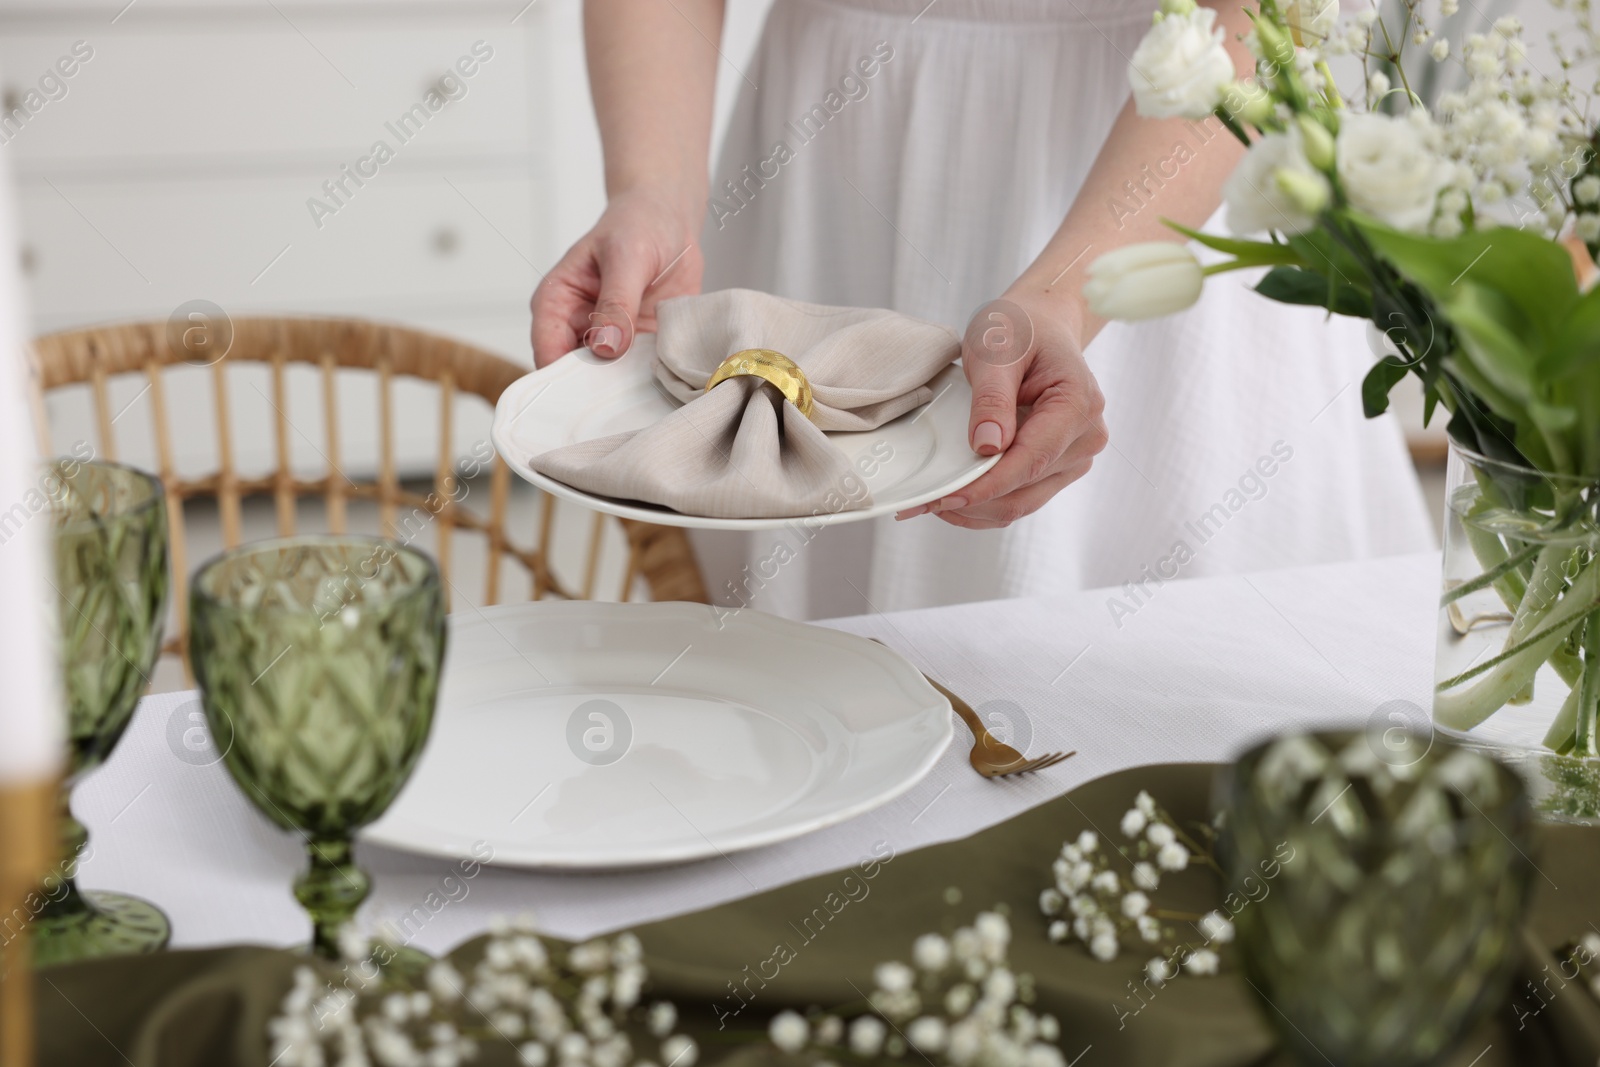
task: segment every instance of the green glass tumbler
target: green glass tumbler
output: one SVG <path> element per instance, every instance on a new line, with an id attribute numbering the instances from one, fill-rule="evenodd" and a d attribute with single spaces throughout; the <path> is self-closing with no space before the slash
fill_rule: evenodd
<path id="1" fill-rule="evenodd" d="M 1232 895 L 1242 967 L 1267 1020 L 1297 1062 L 1355 1067 L 1419 1067 L 1444 1061 L 1472 1025 L 1506 995 L 1532 879 L 1531 809 L 1520 777 L 1478 751 L 1394 729 L 1379 732 L 1337 732 L 1281 736 L 1247 752 L 1219 780 L 1219 803 L 1226 813 L 1220 852 L 1233 885 L 1255 885 L 1255 893 Z"/>
<path id="2" fill-rule="evenodd" d="M 312 952 L 337 959 L 337 934 L 367 896 L 371 881 L 352 859 L 352 834 L 384 813 L 413 770 L 431 726 L 446 641 L 444 599 L 438 571 L 430 557 L 396 542 L 366 537 L 322 536 L 260 542 L 216 556 L 199 571 L 192 585 L 189 650 L 212 735 L 234 738 L 223 761 L 246 796 L 268 819 L 303 836 L 310 862 L 294 893 L 313 921 Z"/>
<path id="3" fill-rule="evenodd" d="M 35 924 L 35 957 L 39 965 L 159 950 L 168 940 L 171 926 L 163 912 L 143 900 L 117 893 L 78 890 L 75 880 L 77 865 L 87 845 L 88 831 L 70 814 L 70 789 L 87 773 L 105 761 L 125 731 L 160 651 L 168 594 L 168 527 L 162 486 L 154 476 L 116 464 L 65 459 L 51 465 L 44 480 L 53 516 L 54 582 L 69 743 L 67 780 L 61 796 L 62 866 L 48 878 L 41 894 L 46 901 Z"/>

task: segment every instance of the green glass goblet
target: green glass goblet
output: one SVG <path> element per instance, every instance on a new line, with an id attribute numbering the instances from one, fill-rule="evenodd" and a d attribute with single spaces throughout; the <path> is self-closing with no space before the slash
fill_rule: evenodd
<path id="1" fill-rule="evenodd" d="M 1298 1063 L 1409 1067 L 1439 1063 L 1507 990 L 1531 882 L 1530 807 L 1520 777 L 1477 751 L 1389 729 L 1378 735 L 1355 732 L 1277 737 L 1247 753 L 1219 781 L 1219 801 L 1226 811 L 1222 853 L 1232 883 L 1258 886 L 1249 900 L 1238 894 L 1235 921 L 1243 969 L 1268 1021 Z"/>
<path id="2" fill-rule="evenodd" d="M 149 475 L 117 464 L 63 460 L 52 464 L 45 478 L 53 521 L 54 577 L 69 749 L 66 784 L 61 793 L 62 865 L 43 886 L 44 904 L 35 927 L 36 960 L 41 965 L 98 957 L 156 951 L 165 945 L 171 932 L 167 916 L 148 902 L 121 894 L 77 889 L 76 867 L 87 845 L 88 832 L 70 813 L 71 786 L 107 758 L 126 729 L 160 651 L 168 593 L 168 518 L 160 481 Z"/>
<path id="3" fill-rule="evenodd" d="M 313 920 L 312 952 L 337 959 L 337 934 L 368 894 L 371 881 L 352 859 L 352 834 L 384 813 L 415 767 L 431 726 L 446 639 L 444 603 L 438 570 L 430 558 L 396 542 L 359 536 L 297 537 L 249 545 L 214 558 L 198 572 L 191 590 L 190 657 L 212 734 L 234 738 L 223 760 L 243 792 L 267 818 L 305 838 L 310 866 L 295 884 L 295 896 Z"/>

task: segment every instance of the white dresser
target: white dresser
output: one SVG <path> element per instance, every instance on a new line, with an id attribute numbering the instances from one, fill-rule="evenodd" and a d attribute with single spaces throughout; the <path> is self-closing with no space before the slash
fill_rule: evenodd
<path id="1" fill-rule="evenodd" d="M 229 313 L 341 314 L 405 322 L 472 341 L 516 360 L 528 362 L 528 298 L 540 275 L 592 221 L 602 202 L 598 149 L 583 75 L 579 0 L 133 0 L 0 0 L 0 153 L 16 184 L 34 329 L 41 332 L 98 322 L 167 317 L 187 301 L 209 300 Z M 214 454 L 208 375 L 177 373 L 171 403 L 193 419 L 180 424 L 180 468 Z M 437 416 L 431 405 L 400 391 L 399 448 L 409 466 L 431 469 Z M 271 460 L 266 405 L 236 400 L 235 446 L 243 467 L 265 467 Z M 130 380 L 115 401 L 123 460 L 149 463 L 146 402 Z M 296 462 L 315 470 L 321 415 L 313 382 L 295 387 Z M 69 394 L 52 400 L 58 449 L 89 433 L 88 404 Z M 372 436 L 357 425 L 341 445 L 346 464 L 370 462 Z M 372 422 L 376 406 L 354 398 L 347 417 Z M 464 425 L 457 438 L 466 449 L 482 428 Z"/>

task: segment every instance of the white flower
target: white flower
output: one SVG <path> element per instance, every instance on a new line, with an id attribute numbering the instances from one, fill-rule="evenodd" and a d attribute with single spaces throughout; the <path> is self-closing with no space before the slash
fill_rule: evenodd
<path id="1" fill-rule="evenodd" d="M 663 1041 L 660 1051 L 664 1067 L 693 1067 L 698 1057 L 698 1047 L 694 1040 L 683 1034 L 675 1034 Z"/>
<path id="2" fill-rule="evenodd" d="M 1289 27 L 1295 43 L 1300 46 L 1317 45 L 1326 41 L 1337 24 L 1340 12 L 1339 0 L 1290 0 L 1280 8 L 1285 21 Z"/>
<path id="3" fill-rule="evenodd" d="M 1161 957 L 1154 957 L 1146 964 L 1145 972 L 1152 982 L 1159 986 L 1173 975 L 1173 968 L 1167 960 Z"/>
<path id="4" fill-rule="evenodd" d="M 1600 214 L 1586 213 L 1578 216 L 1575 223 L 1574 233 L 1581 240 L 1589 244 L 1595 243 L 1600 237 Z"/>
<path id="5" fill-rule="evenodd" d="M 1331 191 L 1327 178 L 1314 168 L 1306 157 L 1303 135 L 1297 126 L 1285 132 L 1266 134 L 1255 142 L 1224 184 L 1223 195 L 1227 208 L 1228 227 L 1234 234 L 1247 235 L 1271 230 L 1290 235 L 1306 231 L 1314 225 L 1316 213 L 1329 199 Z"/>
<path id="6" fill-rule="evenodd" d="M 1208 942 L 1213 941 L 1224 943 L 1232 941 L 1235 935 L 1235 928 L 1231 920 L 1219 911 L 1214 910 L 1202 916 L 1197 925 L 1200 932 Z"/>
<path id="7" fill-rule="evenodd" d="M 878 988 L 890 993 L 901 993 L 911 989 L 914 981 L 914 973 L 907 965 L 896 961 L 881 964 L 875 969 L 874 976 Z"/>
<path id="8" fill-rule="evenodd" d="M 1141 790 L 1135 797 L 1135 807 L 1142 812 L 1149 818 L 1153 819 L 1156 815 L 1156 806 L 1153 798 L 1146 790 Z"/>
<path id="9" fill-rule="evenodd" d="M 1121 822 L 1121 831 L 1125 836 L 1136 838 L 1142 833 L 1147 823 L 1147 818 L 1144 813 L 1135 808 L 1125 812 Z"/>
<path id="10" fill-rule="evenodd" d="M 1159 921 L 1149 914 L 1137 918 L 1137 928 L 1141 939 L 1148 943 L 1156 942 L 1160 937 L 1161 929 Z"/>
<path id="11" fill-rule="evenodd" d="M 1593 205 L 1600 202 L 1600 176 L 1589 174 L 1577 180 L 1573 185 L 1573 194 L 1578 203 L 1584 205 Z"/>
<path id="12" fill-rule="evenodd" d="M 1102 318 L 1126 321 L 1137 321 L 1170 315 L 1193 305 L 1199 298 L 1204 278 L 1199 262 L 1187 248 L 1174 242 L 1156 241 L 1125 246 L 1098 257 L 1090 267 L 1083 293 L 1093 312 Z"/>
<path id="13" fill-rule="evenodd" d="M 545 1067 L 548 1062 L 548 1052 L 545 1046 L 534 1040 L 521 1045 L 518 1050 L 520 1063 L 525 1067 Z"/>
<path id="14" fill-rule="evenodd" d="M 827 1015 L 818 1020 L 815 1030 L 815 1040 L 818 1045 L 827 1046 L 837 1045 L 843 1035 L 843 1024 L 839 1017 L 832 1015 Z"/>
<path id="15" fill-rule="evenodd" d="M 1065 921 L 1057 919 L 1050 924 L 1047 931 L 1048 938 L 1053 942 L 1059 943 L 1065 940 L 1069 931 L 1068 925 Z"/>
<path id="16" fill-rule="evenodd" d="M 928 933 L 920 936 L 914 941 L 912 951 L 913 960 L 917 966 L 923 970 L 935 973 L 942 971 L 949 963 L 952 955 L 949 942 L 938 934 Z M 1045 908 L 1046 894 L 1054 894 L 1055 907 L 1053 911 L 1046 911 L 1045 915 L 1059 912 L 1064 900 L 1059 892 L 1048 888 L 1041 895 L 1041 909 Z"/>
<path id="17" fill-rule="evenodd" d="M 865 1015 L 859 1017 L 851 1024 L 849 1032 L 849 1042 L 851 1051 L 861 1057 L 873 1057 L 878 1055 L 888 1028 L 883 1021 L 874 1016 Z"/>
<path id="18" fill-rule="evenodd" d="M 1132 876 L 1133 884 L 1138 888 L 1145 891 L 1154 891 L 1159 887 L 1160 877 L 1158 870 L 1154 865 L 1146 861 L 1140 861 L 1134 865 Z"/>
<path id="19" fill-rule="evenodd" d="M 1436 199 L 1448 181 L 1449 169 L 1430 150 L 1407 121 L 1380 114 L 1355 113 L 1344 115 L 1336 143 L 1336 169 L 1343 191 L 1354 208 L 1401 230 L 1419 230 L 1425 227 L 1434 214 Z"/>
<path id="20" fill-rule="evenodd" d="M 1090 952 L 1095 958 L 1105 962 L 1115 959 L 1118 953 L 1118 943 L 1114 933 L 1101 932 L 1096 934 L 1090 942 Z"/>
<path id="21" fill-rule="evenodd" d="M 1142 917 L 1148 912 L 1150 904 L 1149 898 L 1142 892 L 1135 891 L 1127 894 L 1122 900 L 1121 909 L 1126 918 L 1137 919 Z"/>
<path id="22" fill-rule="evenodd" d="M 1159 20 L 1144 37 L 1130 60 L 1128 74 L 1139 114 L 1154 118 L 1183 117 L 1193 119 L 1203 119 L 1217 107 L 1235 74 L 1234 65 L 1223 44 L 1223 31 L 1214 27 L 1216 12 L 1209 8 L 1197 8 L 1184 14 L 1169 14 Z"/>
<path id="23" fill-rule="evenodd" d="M 1176 840 L 1175 831 L 1168 825 L 1164 823 L 1157 823 L 1150 827 L 1146 836 L 1150 843 L 1157 848 L 1162 848 Z"/>
<path id="24" fill-rule="evenodd" d="M 1069 906 L 1071 912 L 1078 917 L 1091 917 L 1099 912 L 1100 908 L 1098 902 L 1091 896 L 1084 894 L 1072 897 Z"/>
<path id="25" fill-rule="evenodd" d="M 976 996 L 975 987 L 966 983 L 961 983 L 951 988 L 946 995 L 944 1003 L 947 1013 L 953 1017 L 964 1016 L 971 1008 Z"/>
<path id="26" fill-rule="evenodd" d="M 782 1051 L 792 1053 L 797 1052 L 805 1046 L 809 1038 L 809 1027 L 805 1019 L 792 1010 L 786 1010 L 774 1016 L 769 1025 L 769 1037 L 773 1044 Z"/>
<path id="27" fill-rule="evenodd" d="M 1003 959 L 1011 936 L 1009 924 L 1005 917 L 995 912 L 984 912 L 977 916 L 974 927 L 978 936 L 980 950 L 984 958 L 991 962 L 998 962 Z"/>
<path id="28" fill-rule="evenodd" d="M 907 1027 L 906 1036 L 911 1045 L 921 1052 L 928 1053 L 936 1053 L 942 1050 L 947 1039 L 947 1028 L 943 1019 L 931 1016 L 922 1016 L 911 1022 Z"/>
<path id="29" fill-rule="evenodd" d="M 985 1000 L 1002 1005 L 1011 1003 L 1016 997 L 1017 985 L 1014 975 L 1004 967 L 995 969 L 985 980 L 983 986 L 983 996 Z"/>
<path id="30" fill-rule="evenodd" d="M 1035 1043 L 1028 1046 L 1022 1067 L 1067 1067 L 1061 1051 L 1052 1045 L 1040 1043 Z"/>
<path id="31" fill-rule="evenodd" d="M 1450 43 L 1448 38 L 1440 37 L 1435 40 L 1430 49 L 1432 57 L 1437 61 L 1441 62 L 1448 58 L 1450 49 Z"/>
<path id="32" fill-rule="evenodd" d="M 1074 846 L 1083 854 L 1093 853 L 1096 849 L 1098 844 L 1098 835 L 1090 830 L 1082 830 Z"/>
<path id="33" fill-rule="evenodd" d="M 672 1030 L 676 1023 L 677 1017 L 677 1012 L 674 1004 L 667 1001 L 660 1001 L 650 1006 L 647 1016 L 647 1026 L 651 1034 L 658 1038 L 663 1038 Z"/>
<path id="34" fill-rule="evenodd" d="M 1160 849 L 1157 856 L 1157 863 L 1162 869 L 1170 871 L 1182 871 L 1187 867 L 1189 860 L 1189 851 L 1180 844 L 1172 842 Z"/>
<path id="35" fill-rule="evenodd" d="M 1038 1027 L 1039 1036 L 1044 1040 L 1053 1042 L 1059 1037 L 1060 1031 L 1059 1023 L 1055 1016 L 1048 1014 L 1044 1014 L 1039 1018 Z"/>
<path id="36" fill-rule="evenodd" d="M 1192 974 L 1197 975 L 1213 975 L 1217 973 L 1219 962 L 1219 957 L 1215 952 L 1209 949 L 1199 949 L 1190 955 L 1183 963 L 1184 968 Z"/>

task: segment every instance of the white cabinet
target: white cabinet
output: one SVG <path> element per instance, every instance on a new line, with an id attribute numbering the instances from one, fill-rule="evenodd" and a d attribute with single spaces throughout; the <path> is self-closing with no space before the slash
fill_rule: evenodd
<path id="1" fill-rule="evenodd" d="M 187 300 L 210 299 L 231 314 L 290 313 L 341 314 L 400 321 L 476 342 L 522 362 L 529 362 L 527 302 L 540 273 L 590 221 L 602 200 L 581 56 L 577 0 L 345 0 L 335 3 L 230 0 L 0 1 L 0 151 L 16 185 L 34 327 L 38 332 L 133 318 L 165 319 Z M 208 416 L 179 426 L 180 467 L 202 467 L 216 447 Z M 134 386 L 130 409 L 117 425 L 123 459 L 153 463 Z M 69 394 L 53 401 L 59 448 L 90 433 L 87 404 Z M 261 469 L 271 462 L 271 438 L 246 419 L 234 435 L 241 466 Z M 173 382 L 173 411 L 210 411 L 207 375 Z M 397 443 L 406 467 L 430 470 L 436 446 L 431 434 L 402 432 Z M 375 433 L 351 425 L 342 462 L 357 470 L 372 463 Z M 437 413 L 402 395 L 398 426 L 431 427 Z M 308 405 L 294 423 L 321 427 L 311 382 L 290 406 Z M 375 421 L 375 406 L 349 416 Z"/>

